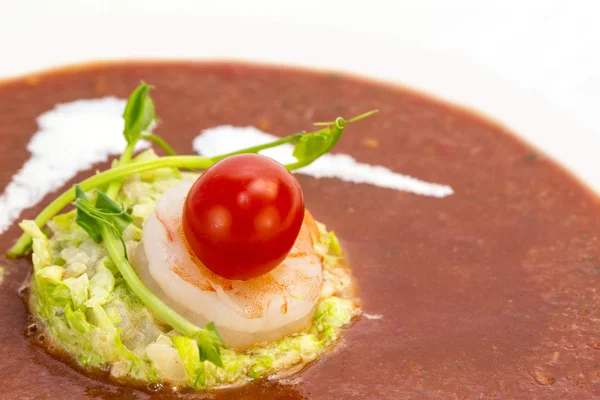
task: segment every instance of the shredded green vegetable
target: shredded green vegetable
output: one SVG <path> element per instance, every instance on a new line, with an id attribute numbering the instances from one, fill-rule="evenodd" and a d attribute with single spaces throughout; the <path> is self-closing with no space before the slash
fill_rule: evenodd
<path id="1" fill-rule="evenodd" d="M 343 133 L 346 125 L 374 114 L 375 110 L 348 120 L 339 117 L 334 122 L 318 123 L 323 128 L 311 133 L 301 132 L 261 145 L 214 157 L 178 155 L 165 140 L 149 132 L 156 118 L 149 85 L 143 83 L 131 94 L 124 113 L 126 148 L 111 169 L 96 174 L 61 194 L 32 220 L 21 222 L 23 234 L 7 254 L 15 258 L 32 251 L 33 270 L 30 301 L 32 311 L 44 324 L 54 343 L 76 357 L 81 365 L 110 369 L 111 376 L 157 382 L 161 381 L 199 388 L 238 383 L 268 375 L 313 360 L 339 336 L 341 330 L 358 312 L 357 307 L 344 295 L 351 279 L 340 265 L 342 254 L 337 237 L 319 224 L 320 234 L 315 241 L 315 250 L 324 260 L 324 287 L 310 329 L 271 343 L 260 344 L 249 350 L 241 351 L 225 347 L 213 323 L 198 327 L 168 307 L 143 284 L 128 260 L 128 250 L 135 248 L 141 239 L 141 226 L 164 191 L 182 179 L 181 169 L 195 170 L 207 168 L 222 159 L 235 154 L 254 153 L 288 143 L 295 143 L 293 155 L 297 161 L 285 166 L 291 170 L 307 166 L 333 148 Z M 161 148 L 168 155 L 160 158 L 151 150 L 134 157 L 135 146 L 140 139 L 147 140 Z M 77 210 L 58 214 L 72 202 Z M 41 230 L 47 224 L 52 234 L 49 238 Z M 0 284 L 5 269 L 0 267 Z"/>
<path id="2" fill-rule="evenodd" d="M 133 288 L 144 288 L 133 281 L 138 277 L 124 269 L 125 262 L 121 242 L 117 239 L 96 243 L 84 229 L 76 223 L 75 213 L 57 215 L 49 223 L 53 235 L 48 239 L 32 221 L 23 221 L 22 226 L 33 238 L 33 258 L 35 272 L 32 278 L 30 303 L 32 312 L 46 325 L 47 336 L 53 345 L 70 353 L 82 366 L 108 369 L 114 378 L 133 378 L 148 382 L 165 382 L 202 389 L 228 384 L 236 384 L 277 373 L 317 358 L 337 339 L 343 329 L 359 311 L 349 298 L 342 295 L 350 281 L 341 263 L 342 254 L 337 250 L 335 236 L 319 224 L 320 232 L 315 239 L 315 251 L 324 258 L 324 281 L 321 298 L 309 330 L 245 350 L 220 348 L 221 368 L 209 361 L 200 361 L 200 346 L 192 331 L 199 328 L 190 324 L 191 332 L 187 331 L 172 320 L 158 321 L 154 316 L 164 317 L 155 312 Z M 176 171 L 166 172 L 151 179 L 137 175 L 125 180 L 115 202 L 125 205 L 125 211 L 133 216 L 136 223 L 143 223 L 164 191 L 182 180 Z M 134 250 L 141 238 L 130 223 L 121 233 L 126 247 Z M 168 317 L 177 319 L 176 313 L 167 313 Z M 87 195 L 90 200 L 95 197 L 92 192 Z"/>

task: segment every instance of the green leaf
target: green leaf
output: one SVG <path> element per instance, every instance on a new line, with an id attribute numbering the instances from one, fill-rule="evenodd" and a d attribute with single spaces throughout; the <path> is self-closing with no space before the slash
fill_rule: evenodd
<path id="1" fill-rule="evenodd" d="M 297 160 L 303 160 L 313 158 L 315 155 L 324 153 L 329 145 L 330 137 L 329 130 L 326 132 L 318 132 L 302 136 L 294 148 L 293 155 Z"/>
<path id="2" fill-rule="evenodd" d="M 120 236 L 133 220 L 133 217 L 130 215 L 121 207 L 101 191 L 98 191 L 98 197 L 96 203 L 96 209 L 100 211 L 97 215 L 106 217 L 105 219 Z"/>
<path id="3" fill-rule="evenodd" d="M 220 352 L 220 347 L 224 347 L 224 344 L 215 327 L 214 322 L 211 322 L 205 326 L 204 330 L 199 331 L 195 338 L 198 344 L 199 350 L 200 360 L 203 361 L 207 360 L 220 367 L 223 368 Z"/>
<path id="4" fill-rule="evenodd" d="M 124 135 L 129 145 L 135 144 L 139 139 L 142 133 L 148 129 L 155 118 L 155 113 L 154 104 L 149 95 L 151 87 L 143 82 L 132 92 L 129 98 L 123 116 L 125 122 Z"/>
<path id="5" fill-rule="evenodd" d="M 376 109 L 348 120 L 338 117 L 335 121 L 331 122 L 316 123 L 315 125 L 327 127 L 315 132 L 302 134 L 297 140 L 294 148 L 293 155 L 297 160 L 297 162 L 286 166 L 289 170 L 307 166 L 323 155 L 330 151 L 335 145 L 341 136 L 347 124 L 363 119 L 377 112 Z"/>
<path id="6" fill-rule="evenodd" d="M 105 225 L 110 228 L 114 232 L 121 242 L 125 258 L 127 259 L 126 247 L 122 237 L 122 233 L 133 220 L 133 217 L 126 212 L 123 208 L 118 206 L 112 199 L 102 192 L 97 189 L 97 194 L 96 207 L 92 206 L 87 199 L 82 189 L 76 184 L 76 200 L 74 204 L 77 209 L 76 223 L 83 228 L 96 243 L 102 242 L 101 227 Z"/>
<path id="7" fill-rule="evenodd" d="M 75 188 L 76 194 L 76 205 L 77 209 L 76 218 L 76 223 L 86 231 L 86 232 L 94 242 L 99 243 L 102 241 L 100 231 L 95 218 L 91 213 L 92 211 L 84 191 L 78 184 Z M 80 206 L 77 206 L 78 202 Z"/>
<path id="8" fill-rule="evenodd" d="M 297 163 L 285 166 L 289 169 L 294 169 L 303 167 L 308 165 L 329 151 L 335 144 L 343 132 L 344 130 L 344 123 L 340 124 L 335 124 L 332 126 L 315 132 L 303 134 L 296 143 L 294 148 L 293 155 L 297 160 Z"/>
<path id="9" fill-rule="evenodd" d="M 200 360 L 203 361 L 209 361 L 221 368 L 223 368 L 223 364 L 221 359 L 220 350 L 219 346 L 199 346 Z"/>

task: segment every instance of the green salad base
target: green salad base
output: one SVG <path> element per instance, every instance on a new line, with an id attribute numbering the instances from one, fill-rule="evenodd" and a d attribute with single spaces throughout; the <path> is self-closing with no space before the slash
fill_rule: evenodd
<path id="1" fill-rule="evenodd" d="M 200 360 L 196 343 L 155 318 L 139 299 L 128 287 L 102 245 L 94 242 L 75 222 L 75 212 L 69 212 L 55 217 L 47 224 L 51 231 L 48 238 L 32 221 L 21 222 L 22 229 L 32 236 L 32 258 L 34 270 L 30 282 L 30 309 L 43 329 L 49 347 L 68 355 L 78 366 L 88 370 L 106 370 L 113 380 L 206 389 L 222 386 L 239 385 L 258 378 L 292 373 L 317 358 L 329 349 L 359 311 L 353 299 L 352 280 L 344 263 L 337 238 L 319 223 L 320 237 L 315 239 L 315 251 L 323 256 L 324 282 L 321 295 L 311 325 L 306 331 L 293 334 L 277 341 L 258 344 L 247 350 L 221 349 L 221 355 L 224 368 L 220 368 L 209 362 Z M 141 239 L 141 227 L 162 194 L 169 188 L 184 179 L 194 179 L 197 175 L 185 173 L 172 169 L 161 169 L 127 177 L 117 198 L 136 221 L 126 229 L 123 236 L 128 253 L 133 254 Z M 157 157 L 150 149 L 135 158 L 139 160 L 149 160 Z"/>

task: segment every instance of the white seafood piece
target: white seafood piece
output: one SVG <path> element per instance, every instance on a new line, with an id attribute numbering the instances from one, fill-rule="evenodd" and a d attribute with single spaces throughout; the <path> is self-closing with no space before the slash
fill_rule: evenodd
<path id="1" fill-rule="evenodd" d="M 186 242 L 182 227 L 182 210 L 185 199 L 193 182 L 185 181 L 171 188 L 162 197 L 146 222 L 143 231 L 143 241 L 136 252 L 134 259 L 135 268 L 143 282 L 166 304 L 199 326 L 214 322 L 225 343 L 230 347 L 245 348 L 259 342 L 277 340 L 289 334 L 302 330 L 310 324 L 321 290 L 323 279 L 322 259 L 314 252 L 312 237 L 316 232 L 316 225 L 308 212 L 292 251 L 282 263 L 268 274 L 245 281 L 238 281 L 222 278 L 206 268 L 193 253 Z"/>

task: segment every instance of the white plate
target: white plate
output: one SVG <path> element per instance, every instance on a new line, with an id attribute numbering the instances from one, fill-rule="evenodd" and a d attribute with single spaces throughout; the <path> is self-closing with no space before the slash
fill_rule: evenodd
<path id="1" fill-rule="evenodd" d="M 151 58 L 217 59 L 230 58 L 290 64 L 347 71 L 400 83 L 481 112 L 503 124 L 523 138 L 564 165 L 600 194 L 600 136 L 576 123 L 547 103 L 557 104 L 541 96 L 535 96 L 512 81 L 501 77 L 487 69 L 469 61 L 464 52 L 452 52 L 446 47 L 432 45 L 431 34 L 432 24 L 408 23 L 410 19 L 404 13 L 401 18 L 388 15 L 401 9 L 375 9 L 385 3 L 377 1 L 369 2 L 369 9 L 354 8 L 342 15 L 343 3 L 322 5 L 311 9 L 300 9 L 297 3 L 290 5 L 286 12 L 270 14 L 272 20 L 281 15 L 280 23 L 257 17 L 255 10 L 244 3 L 235 3 L 242 8 L 212 7 L 201 1 L 186 4 L 186 10 L 173 10 L 156 1 L 98 2 L 94 9 L 77 8 L 79 3 L 72 1 L 38 3 L 38 11 L 29 13 L 27 6 L 13 6 L 13 16 L 6 12 L 0 14 L 0 77 L 9 77 L 65 64 L 110 59 Z M 399 24 L 393 32 L 388 25 L 397 19 Z M 62 4 L 63 8 L 50 8 L 49 4 Z M 142 3 L 147 5 L 147 10 L 140 9 Z"/>

